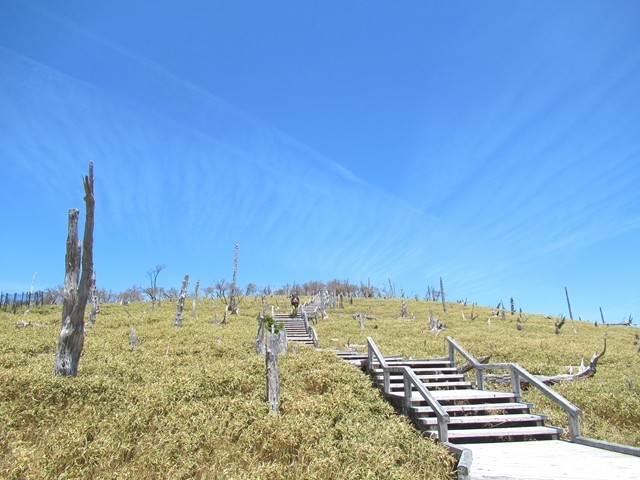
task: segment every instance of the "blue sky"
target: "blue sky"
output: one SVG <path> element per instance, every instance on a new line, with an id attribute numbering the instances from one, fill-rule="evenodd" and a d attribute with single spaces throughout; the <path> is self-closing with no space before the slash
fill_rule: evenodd
<path id="1" fill-rule="evenodd" d="M 93 159 L 96 178 L 95 265 L 99 286 L 115 290 L 146 284 L 146 272 L 157 264 L 167 265 L 158 280 L 164 286 L 178 288 L 185 273 L 205 286 L 232 276 L 234 241 L 240 243 L 239 283 L 278 286 L 288 283 L 337 278 L 385 286 L 389 278 L 408 294 L 422 295 L 442 277 L 449 297 L 492 306 L 511 297 L 526 311 L 568 315 L 563 288 L 569 288 L 575 318 L 598 319 L 601 306 L 609 322 L 640 315 L 640 188 L 640 4 L 634 1 L 436 2 L 163 1 L 57 2 L 3 0 L 0 6 L 0 149 L 2 217 L 0 291 L 28 291 L 35 271 L 40 289 L 62 283 L 68 208 L 84 209 L 81 177 Z"/>

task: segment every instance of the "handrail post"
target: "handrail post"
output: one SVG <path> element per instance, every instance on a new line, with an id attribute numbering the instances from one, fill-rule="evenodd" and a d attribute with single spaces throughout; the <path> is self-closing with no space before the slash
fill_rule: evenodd
<path id="1" fill-rule="evenodd" d="M 367 352 L 367 369 L 368 373 L 371 373 L 373 369 L 373 351 L 372 346 L 368 338 L 367 341 L 367 347 L 368 345 Z"/>
<path id="2" fill-rule="evenodd" d="M 580 436 L 580 426 L 579 415 L 575 414 L 572 412 L 568 412 L 569 431 L 572 442 L 576 440 L 576 438 Z"/>
<path id="3" fill-rule="evenodd" d="M 387 368 L 383 368 L 384 388 L 384 393 L 386 394 L 390 393 L 390 373 Z"/>
<path id="4" fill-rule="evenodd" d="M 409 409 L 411 405 L 412 392 L 411 379 L 409 375 L 408 369 L 405 365 L 403 372 L 404 396 L 403 409 L 403 413 L 408 416 Z"/>
<path id="5" fill-rule="evenodd" d="M 520 380 L 517 369 L 510 365 L 510 370 L 511 380 L 512 392 L 514 393 L 517 402 L 521 402 L 522 394 Z"/>
<path id="6" fill-rule="evenodd" d="M 476 374 L 476 388 L 479 390 L 484 390 L 484 382 L 483 371 L 482 367 L 479 366 L 475 368 Z"/>
<path id="7" fill-rule="evenodd" d="M 452 367 L 455 363 L 455 349 L 453 344 L 450 340 L 448 336 L 447 338 L 448 346 L 449 353 L 448 354 L 450 363 L 451 361 Z"/>

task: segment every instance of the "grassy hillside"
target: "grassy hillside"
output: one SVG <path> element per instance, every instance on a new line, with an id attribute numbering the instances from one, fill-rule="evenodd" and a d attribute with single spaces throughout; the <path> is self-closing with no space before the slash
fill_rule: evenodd
<path id="1" fill-rule="evenodd" d="M 372 389 L 367 378 L 332 354 L 305 348 L 281 357 L 281 415 L 270 414 L 265 401 L 264 359 L 253 351 L 258 305 L 249 300 L 228 325 L 210 325 L 215 311 L 209 300 L 200 305 L 195 319 L 187 311 L 182 329 L 171 326 L 176 307 L 166 302 L 159 311 L 142 313 L 149 306 L 142 304 L 129 306 L 141 344 L 136 349 L 129 346 L 130 319 L 121 306 L 104 305 L 95 326 L 87 332 L 78 378 L 54 378 L 53 363 L 60 320 L 60 308 L 47 307 L 30 311 L 25 317 L 0 312 L 0 478 L 220 478 L 229 479 L 318 478 L 446 478 L 453 467 L 444 449 L 423 438 Z M 47 326 L 19 328 L 14 323 L 22 319 Z M 222 307 L 219 302 L 215 312 L 222 318 Z"/>
<path id="2" fill-rule="evenodd" d="M 269 414 L 265 401 L 264 358 L 255 354 L 253 347 L 257 324 L 258 303 L 248 298 L 228 325 L 211 325 L 214 313 L 221 319 L 223 305 L 202 301 L 194 318 L 186 311 L 183 328 L 172 327 L 175 305 L 164 302 L 162 308 L 149 313 L 147 303 L 128 306 L 131 319 L 120 305 L 104 305 L 95 326 L 88 330 L 77 379 L 55 378 L 52 372 L 61 312 L 59 307 L 42 307 L 24 315 L 0 314 L 0 478 L 359 478 L 447 478 L 453 467 L 444 449 L 421 436 L 379 396 L 365 376 L 330 353 L 303 348 L 281 357 L 281 415 Z M 445 355 L 444 336 L 451 335 L 474 355 L 491 354 L 494 361 L 512 361 L 540 374 L 566 373 L 568 365 L 576 365 L 602 349 L 603 334 L 608 331 L 608 347 L 595 377 L 560 386 L 556 389 L 584 410 L 583 435 L 640 446 L 640 354 L 634 342 L 638 329 L 629 327 L 606 327 L 569 320 L 556 336 L 552 320 L 532 315 L 521 332 L 515 329 L 515 316 L 491 317 L 491 309 L 475 307 L 476 320 L 470 320 L 472 307 L 449 303 L 447 315 L 438 303 L 407 300 L 408 310 L 416 319 L 400 319 L 401 300 L 355 299 L 316 324 L 322 347 L 344 348 L 345 343 L 364 344 L 367 336 L 374 337 L 383 353 L 401 353 L 414 358 Z M 551 415 L 553 424 L 566 427 L 565 415 L 534 392 L 525 392 L 525 399 L 536 403 L 536 410 Z M 428 330 L 427 317 L 430 308 L 448 327 L 438 336 Z M 359 323 L 350 316 L 357 311 L 374 316 L 361 332 Z M 141 342 L 137 348 L 129 347 L 130 324 L 134 325 Z M 45 326 L 18 328 L 14 322 L 24 320 Z M 272 299 L 286 309 L 286 299 Z"/>

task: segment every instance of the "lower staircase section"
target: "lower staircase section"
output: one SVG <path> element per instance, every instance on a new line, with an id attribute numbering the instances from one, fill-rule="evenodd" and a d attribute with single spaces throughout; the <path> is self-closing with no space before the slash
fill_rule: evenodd
<path id="1" fill-rule="evenodd" d="M 406 360 L 396 355 L 384 357 L 375 355 L 338 352 L 339 356 L 367 371 L 388 400 L 399 410 L 403 411 L 423 434 L 441 442 L 442 423 L 446 422 L 444 441 L 460 444 L 514 441 L 558 439 L 563 429 L 545 425 L 547 417 L 532 412 L 532 404 L 520 402 L 515 393 L 510 392 L 476 389 L 448 358 L 417 360 Z M 425 388 L 429 402 L 416 382 Z M 406 379 L 411 375 L 414 383 Z M 441 419 L 439 423 L 438 412 Z"/>

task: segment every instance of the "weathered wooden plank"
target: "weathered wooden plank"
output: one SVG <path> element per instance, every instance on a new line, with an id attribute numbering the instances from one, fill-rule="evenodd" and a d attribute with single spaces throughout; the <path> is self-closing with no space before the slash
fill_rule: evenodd
<path id="1" fill-rule="evenodd" d="M 636 457 L 559 440 L 544 440 L 546 441 L 472 444 L 460 444 L 459 447 L 471 449 L 473 458 L 469 473 L 470 480 L 518 479 L 523 480 L 600 480 L 607 479 L 626 480 L 637 479 L 640 471 L 640 458 Z"/>
<path id="2" fill-rule="evenodd" d="M 519 402 L 507 402 L 503 403 L 474 404 L 466 405 L 443 405 L 444 410 L 452 414 L 464 413 L 483 411 L 528 411 L 532 406 L 532 404 Z M 432 408 L 428 406 L 413 406 L 410 410 L 418 414 L 428 414 L 433 412 Z"/>
<path id="3" fill-rule="evenodd" d="M 450 416 L 450 427 L 454 425 L 477 424 L 481 424 L 485 425 L 496 424 L 524 423 L 537 422 L 543 422 L 548 418 L 544 415 L 532 414 L 509 414 L 507 415 L 483 415 L 473 416 L 469 415 L 459 416 Z M 426 417 L 419 419 L 420 423 L 427 426 L 432 426 L 437 424 L 437 419 L 434 417 Z M 489 427 L 484 427 L 491 431 L 498 429 Z"/>
<path id="4" fill-rule="evenodd" d="M 434 389 L 432 390 L 448 388 L 451 389 L 456 389 L 461 390 L 466 388 L 467 389 L 471 387 L 470 382 L 444 382 L 446 381 L 438 382 L 429 382 L 423 381 L 422 383 L 429 389 Z M 398 390 L 403 389 L 403 383 L 401 383 L 396 380 L 396 382 L 390 385 L 391 390 Z M 390 382 L 395 382 L 392 378 Z"/>
<path id="5" fill-rule="evenodd" d="M 509 392 L 505 392 L 481 390 L 475 390 L 439 390 L 432 392 L 435 398 L 441 401 L 466 401 L 489 400 L 501 400 L 514 399 L 515 397 L 513 393 Z M 423 398 L 418 394 L 414 392 L 411 399 L 413 401 L 419 401 Z M 402 398 L 404 396 L 403 392 L 392 392 L 389 396 L 397 396 Z"/>
<path id="6" fill-rule="evenodd" d="M 525 438 L 548 435 L 558 435 L 562 433 L 562 429 L 557 427 L 535 426 L 525 426 L 527 427 L 504 428 L 490 428 L 449 430 L 449 440 L 453 441 L 457 439 L 471 439 L 496 438 L 504 437 L 505 438 Z M 437 431 L 428 432 L 432 437 L 437 438 Z"/>

